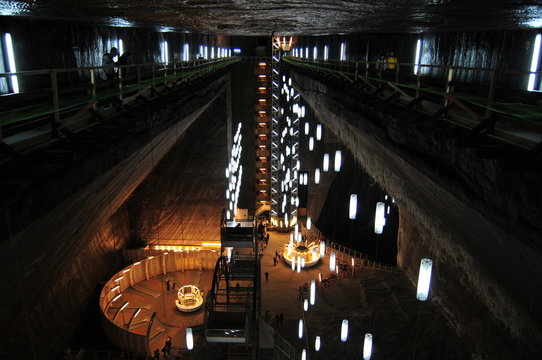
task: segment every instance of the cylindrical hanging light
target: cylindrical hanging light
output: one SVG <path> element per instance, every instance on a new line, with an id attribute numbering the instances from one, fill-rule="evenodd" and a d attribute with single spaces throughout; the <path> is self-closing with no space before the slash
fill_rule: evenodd
<path id="1" fill-rule="evenodd" d="M 364 338 L 363 355 L 363 360 L 370 360 L 372 352 L 372 334 L 368 333 L 366 333 Z"/>
<path id="2" fill-rule="evenodd" d="M 357 207 L 357 194 L 352 194 L 350 195 L 349 210 L 349 219 L 354 220 L 352 219 L 356 219 Z"/>
<path id="3" fill-rule="evenodd" d="M 313 151 L 314 147 L 314 139 L 313 137 L 309 137 L 309 141 L 308 145 L 309 147 L 309 151 Z"/>
<path id="4" fill-rule="evenodd" d="M 322 136 L 322 126 L 321 124 L 317 124 L 316 131 L 316 140 L 321 140 Z"/>
<path id="5" fill-rule="evenodd" d="M 325 153 L 323 157 L 323 171 L 326 172 L 329 170 L 329 154 L 327 153 Z"/>
<path id="6" fill-rule="evenodd" d="M 348 320 L 344 319 L 343 321 L 342 319 L 341 332 L 341 340 L 342 342 L 346 342 L 348 337 Z"/>
<path id="7" fill-rule="evenodd" d="M 317 168 L 315 170 L 315 184 L 319 184 L 320 182 L 320 170 L 321 169 Z"/>
<path id="8" fill-rule="evenodd" d="M 308 120 L 306 123 L 305 121 L 304 130 L 305 135 L 308 135 L 309 134 L 310 126 Z"/>
<path id="9" fill-rule="evenodd" d="M 320 241 L 320 257 L 324 257 L 325 255 L 325 241 Z"/>
<path id="10" fill-rule="evenodd" d="M 334 170 L 335 172 L 339 172 L 341 168 L 342 162 L 342 153 L 340 150 L 336 150 L 334 160 Z"/>
<path id="11" fill-rule="evenodd" d="M 303 336 L 303 321 L 304 320 L 300 319 L 298 325 L 298 336 L 300 340 Z"/>
<path id="12" fill-rule="evenodd" d="M 191 329 L 190 327 L 186 329 L 186 345 L 188 350 L 192 350 L 193 348 L 194 343 L 193 342 L 193 338 L 192 327 Z"/>
<path id="13" fill-rule="evenodd" d="M 309 303 L 308 299 L 304 299 L 303 306 L 303 308 L 305 312 L 308 311 Z"/>
<path id="14" fill-rule="evenodd" d="M 320 336 L 316 336 L 315 341 L 315 351 L 318 352 L 320 350 L 321 344 Z"/>
<path id="15" fill-rule="evenodd" d="M 301 271 L 302 265 L 302 261 L 300 257 L 298 257 L 297 260 L 297 273 L 300 273 Z"/>
<path id="16" fill-rule="evenodd" d="M 420 266 L 418 282 L 417 291 L 417 299 L 421 301 L 426 301 L 428 297 L 430 286 L 432 267 L 432 260 L 424 257 L 421 261 Z"/>
<path id="17" fill-rule="evenodd" d="M 331 272 L 335 271 L 336 256 L 335 252 L 331 252 L 330 259 L 330 263 L 329 268 Z"/>
<path id="18" fill-rule="evenodd" d="M 296 256 L 292 257 L 292 265 L 291 263 L 292 271 L 296 272 L 295 271 L 296 267 L 296 257 L 294 257 Z"/>
<path id="19" fill-rule="evenodd" d="M 312 307 L 315 303 L 316 286 L 316 282 L 315 280 L 311 280 L 310 291 L 310 304 Z"/>
<path id="20" fill-rule="evenodd" d="M 307 217 L 306 226 L 307 230 L 310 230 L 312 225 L 311 220 L 311 218 L 309 217 Z"/>
<path id="21" fill-rule="evenodd" d="M 385 216 L 385 203 L 383 202 L 377 202 L 376 205 L 375 215 L 374 226 L 374 232 L 377 234 L 382 234 L 386 221 Z"/>
<path id="22" fill-rule="evenodd" d="M 303 349 L 302 352 L 301 360 L 306 360 L 306 349 Z"/>

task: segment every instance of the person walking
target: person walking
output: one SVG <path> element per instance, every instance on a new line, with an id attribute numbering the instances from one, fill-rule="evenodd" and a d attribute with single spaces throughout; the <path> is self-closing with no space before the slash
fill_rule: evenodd
<path id="1" fill-rule="evenodd" d="M 274 266 L 276 266 L 277 262 L 277 261 L 276 257 L 273 258 Z"/>
<path id="2" fill-rule="evenodd" d="M 171 336 L 168 336 L 166 342 L 165 341 L 165 346 L 166 352 L 168 356 L 171 356 L 172 340 Z"/>
<path id="3" fill-rule="evenodd" d="M 265 277 L 267 282 L 269 278 L 269 272 L 265 272 Z"/>

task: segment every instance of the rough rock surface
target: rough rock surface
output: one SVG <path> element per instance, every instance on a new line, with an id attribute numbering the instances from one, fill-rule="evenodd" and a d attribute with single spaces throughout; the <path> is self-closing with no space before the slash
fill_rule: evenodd
<path id="1" fill-rule="evenodd" d="M 411 0 L 400 2 L 388 0 L 355 1 L 303 0 L 290 1 L 280 0 L 225 0 L 198 1 L 194 0 L 137 0 L 129 1 L 113 0 L 109 1 L 91 0 L 82 1 L 52 0 L 41 1 L 15 0 L 3 2 L 0 6 L 0 13 L 4 15 L 16 15 L 50 17 L 106 23 L 116 26 L 151 25 L 169 30 L 187 30 L 235 35 L 269 35 L 273 33 L 283 35 L 318 34 L 362 32 L 420 32 L 432 30 L 451 31 L 460 29 L 471 30 L 508 29 L 537 26 L 537 20 L 542 14 L 542 7 L 537 3 L 501 0 L 490 2 L 475 1 Z"/>

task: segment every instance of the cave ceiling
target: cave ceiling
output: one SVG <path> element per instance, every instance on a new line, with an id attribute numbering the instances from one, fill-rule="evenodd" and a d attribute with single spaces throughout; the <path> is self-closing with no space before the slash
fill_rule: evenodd
<path id="1" fill-rule="evenodd" d="M 232 35 L 281 35 L 340 34 L 358 32 L 375 33 L 443 31 L 465 31 L 514 29 L 542 27 L 542 1 L 463 0 L 279 0 L 1 0 L 0 5 L 0 15 L 25 16 L 83 21 L 99 24 L 128 27 L 133 26 L 154 27 L 162 31 L 186 31 Z"/>

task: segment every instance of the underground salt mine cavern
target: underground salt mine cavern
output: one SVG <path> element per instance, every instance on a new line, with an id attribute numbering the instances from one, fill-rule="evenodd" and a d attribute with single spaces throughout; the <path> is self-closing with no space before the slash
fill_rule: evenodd
<path id="1" fill-rule="evenodd" d="M 11 0 L 0 2 L 0 261 L 1 307 L 0 359 L 259 359 L 308 360 L 329 359 L 526 360 L 542 358 L 542 16 L 540 1 L 347 1 L 303 0 L 221 1 L 141 0 L 121 1 Z"/>

